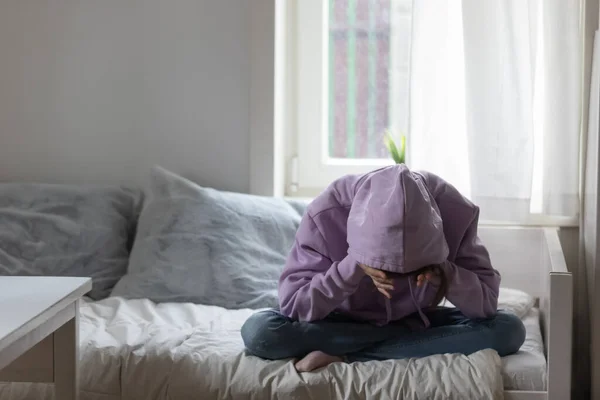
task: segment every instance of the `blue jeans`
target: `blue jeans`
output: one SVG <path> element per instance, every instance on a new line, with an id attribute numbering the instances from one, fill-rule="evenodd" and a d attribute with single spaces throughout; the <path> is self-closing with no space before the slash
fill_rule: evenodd
<path id="1" fill-rule="evenodd" d="M 496 350 L 501 357 L 517 352 L 525 340 L 525 329 L 521 319 L 510 313 L 499 311 L 496 316 L 488 319 L 468 319 L 458 309 L 439 307 L 425 312 L 432 325 L 428 329 L 420 331 L 411 330 L 404 321 L 399 321 L 383 326 L 377 326 L 363 322 L 359 322 L 338 314 L 332 314 L 323 320 L 314 322 L 299 322 L 285 316 L 274 310 L 262 311 L 253 315 L 246 321 L 241 330 L 242 337 L 248 352 L 256 356 L 271 360 L 302 357 L 312 351 L 319 350 L 332 355 L 343 356 L 349 361 L 400 359 L 448 353 L 461 353 L 467 355 L 483 349 L 490 348 Z"/>

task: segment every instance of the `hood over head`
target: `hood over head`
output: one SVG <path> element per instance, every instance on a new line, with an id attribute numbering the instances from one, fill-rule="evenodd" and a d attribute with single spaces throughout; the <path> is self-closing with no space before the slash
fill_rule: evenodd
<path id="1" fill-rule="evenodd" d="M 371 267 L 395 273 L 410 273 L 429 265 L 441 263 L 447 259 L 449 250 L 444 236 L 443 225 L 439 210 L 421 176 L 411 172 L 405 165 L 401 164 L 380 169 L 367 174 L 357 185 L 347 224 L 348 252 L 355 260 Z"/>

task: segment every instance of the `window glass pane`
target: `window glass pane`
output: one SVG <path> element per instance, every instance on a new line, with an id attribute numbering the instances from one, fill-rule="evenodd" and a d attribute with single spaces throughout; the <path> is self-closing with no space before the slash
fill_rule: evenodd
<path id="1" fill-rule="evenodd" d="M 329 0 L 328 103 L 328 152 L 331 158 L 389 158 L 382 139 L 384 131 L 390 124 L 389 116 L 390 86 L 390 39 L 391 35 L 390 10 L 392 0 Z"/>

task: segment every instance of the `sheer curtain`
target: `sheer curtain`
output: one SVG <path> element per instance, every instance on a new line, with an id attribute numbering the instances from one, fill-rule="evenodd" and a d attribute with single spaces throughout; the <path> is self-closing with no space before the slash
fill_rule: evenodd
<path id="1" fill-rule="evenodd" d="M 578 1 L 552 0 L 421 0 L 413 2 L 413 18 L 410 75 L 409 162 L 412 168 L 430 170 L 450 181 L 482 208 L 482 220 L 525 221 L 533 214 L 574 217 L 578 214 L 581 57 L 579 24 L 580 10 Z"/>

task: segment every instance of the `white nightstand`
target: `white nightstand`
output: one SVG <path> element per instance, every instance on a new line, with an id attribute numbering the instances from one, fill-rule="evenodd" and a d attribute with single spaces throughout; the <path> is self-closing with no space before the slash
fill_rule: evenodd
<path id="1" fill-rule="evenodd" d="M 78 335 L 79 301 L 92 287 L 91 279 L 70 277 L 14 277 L 0 276 L 0 381 L 31 382 L 55 382 L 55 398 L 62 400 L 74 400 L 79 398 L 78 387 Z"/>

